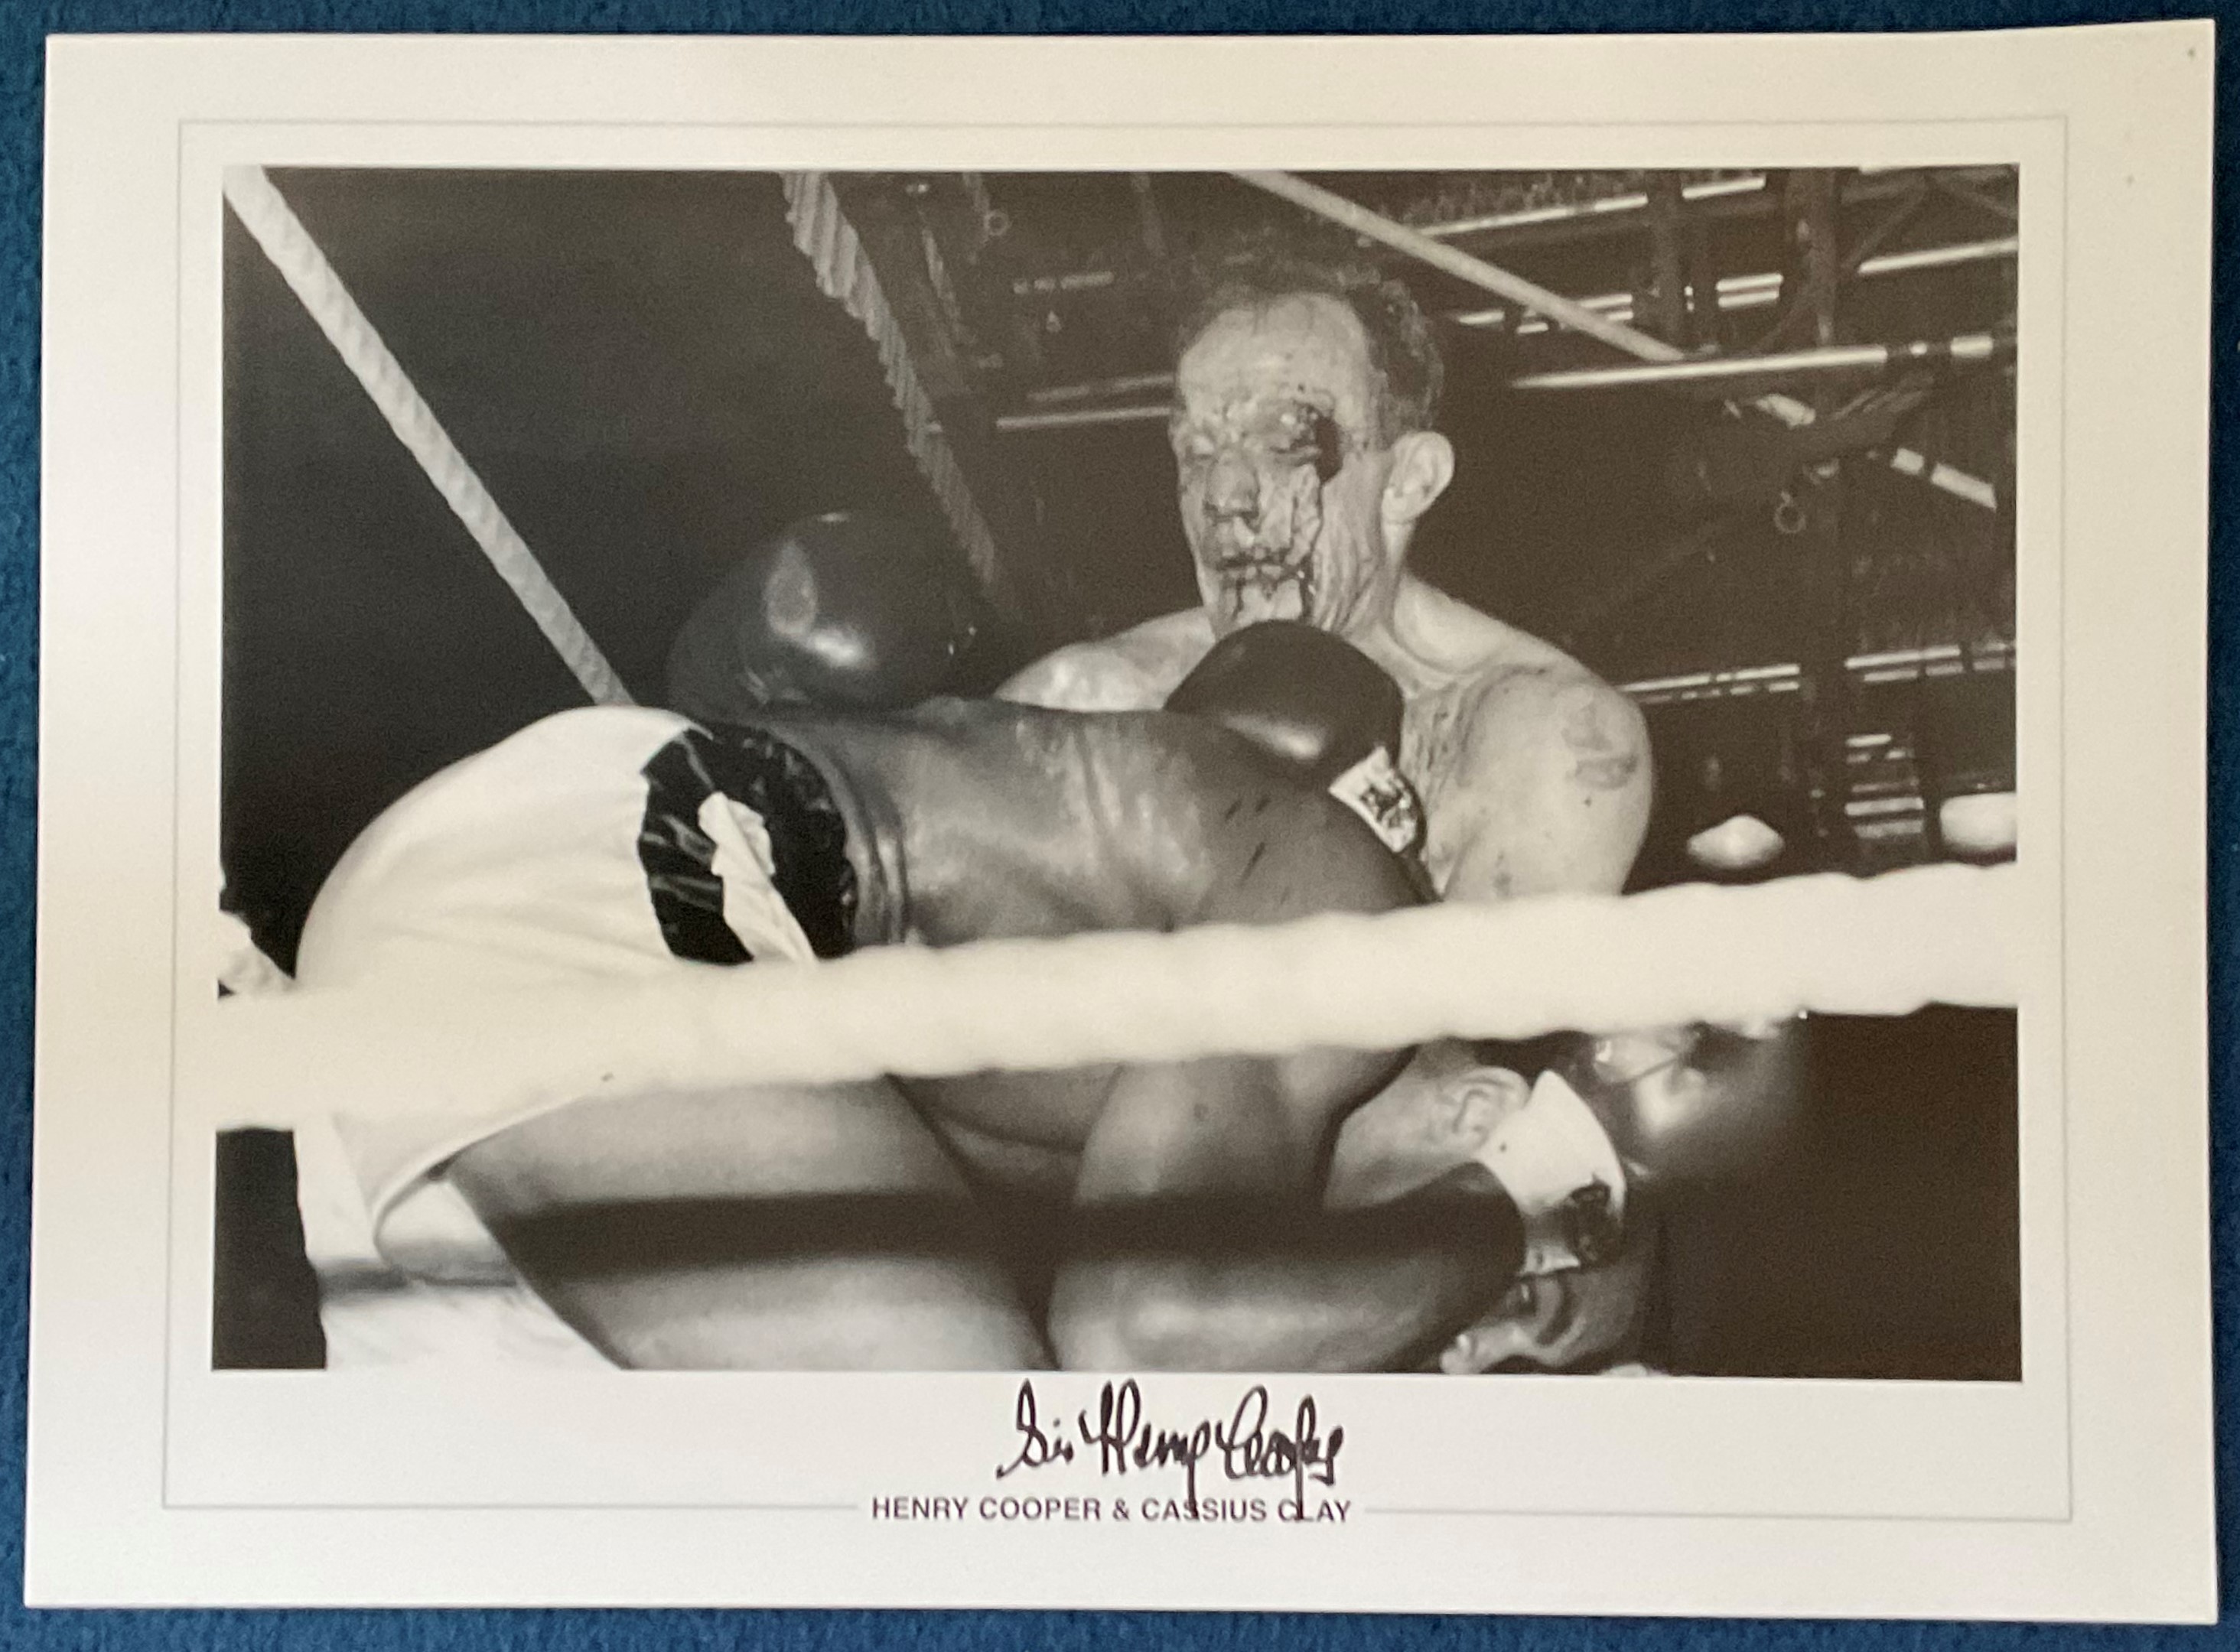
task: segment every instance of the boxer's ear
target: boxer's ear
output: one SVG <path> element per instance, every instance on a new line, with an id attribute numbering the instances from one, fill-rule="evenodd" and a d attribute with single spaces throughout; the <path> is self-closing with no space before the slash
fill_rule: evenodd
<path id="1" fill-rule="evenodd" d="M 1422 430 L 1405 433 L 1392 444 L 1392 459 L 1381 500 L 1381 511 L 1389 525 L 1412 526 L 1443 493 L 1452 478 L 1456 462 L 1452 447 L 1446 437 L 1436 431 Z"/>
<path id="2" fill-rule="evenodd" d="M 1443 1088 L 1451 1102 L 1450 1125 L 1457 1147 L 1473 1154 L 1482 1148 L 1500 1121 L 1523 1106 L 1530 1089 L 1522 1076 L 1510 1069 L 1479 1065 L 1444 1079 Z"/>

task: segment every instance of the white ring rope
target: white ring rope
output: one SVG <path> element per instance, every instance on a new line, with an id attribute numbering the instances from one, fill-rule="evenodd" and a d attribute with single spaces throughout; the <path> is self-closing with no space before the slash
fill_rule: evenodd
<path id="1" fill-rule="evenodd" d="M 577 1099 L 668 1091 L 1179 1059 L 1222 1053 L 1275 1055 L 1314 1047 L 1400 1048 L 1444 1036 L 1519 1038 L 1558 1029 L 1595 1031 L 1821 1012 L 1898 1016 L 1930 1003 L 2015 1004 L 2022 913 L 2015 870 L 1943 865 L 1862 880 L 1827 874 L 1737 889 L 1689 885 L 1627 897 L 1557 896 L 1497 904 L 1446 903 L 1378 916 L 1326 915 L 1285 925 L 990 942 L 946 949 L 879 947 L 821 966 L 677 969 L 657 978 L 473 997 L 439 982 L 401 994 L 357 988 L 230 1001 L 217 1016 L 220 1047 L 205 1049 L 218 1123 L 286 1125 L 313 1113 L 519 1120 Z"/>
<path id="2" fill-rule="evenodd" d="M 259 167 L 229 168 L 223 181 L 225 198 L 357 381 L 381 415 L 595 703 L 632 704 L 632 697 L 473 468 L 464 457 L 288 203 Z"/>

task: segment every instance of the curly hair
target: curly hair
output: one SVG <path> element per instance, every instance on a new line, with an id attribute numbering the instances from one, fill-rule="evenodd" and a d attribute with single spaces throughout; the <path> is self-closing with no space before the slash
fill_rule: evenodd
<path id="1" fill-rule="evenodd" d="M 1318 296 L 1338 299 L 1352 311 L 1363 328 L 1377 379 L 1375 440 L 1385 446 L 1403 434 L 1432 427 L 1443 378 L 1443 364 L 1428 318 L 1410 290 L 1344 246 L 1324 256 L 1291 238 L 1263 233 L 1202 250 L 1182 272 L 1179 321 L 1173 336 L 1173 358 L 1178 359 L 1219 317 L 1235 312 L 1261 310 L 1288 297 Z"/>

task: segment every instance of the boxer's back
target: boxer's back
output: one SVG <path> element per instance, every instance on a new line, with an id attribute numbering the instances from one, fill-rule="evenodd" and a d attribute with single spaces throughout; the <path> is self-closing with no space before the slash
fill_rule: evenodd
<path id="1" fill-rule="evenodd" d="M 1164 713 L 1081 715 L 983 702 L 935 701 L 910 712 L 867 716 L 804 712 L 768 716 L 759 723 L 826 776 L 861 896 L 857 942 L 951 943 L 1110 929 L 1170 929 L 1203 923 L 1269 923 L 1330 909 L 1381 911 L 1416 898 L 1404 868 L 1357 816 L 1237 735 L 1199 717 Z M 680 741 L 737 743 L 760 737 L 745 727 L 706 736 L 671 713 L 590 708 L 549 719 L 433 779 L 386 813 L 338 868 L 306 931 L 303 980 L 316 985 L 532 986 L 591 975 L 641 979 L 726 960 L 679 946 L 680 925 L 664 921 L 649 850 L 650 757 Z M 1109 1073 L 985 1075 L 911 1087 L 922 1110 L 960 1154 L 995 1181 L 1063 1189 L 1109 1088 Z M 809 944 L 783 945 L 780 890 L 753 876 L 770 851 L 710 837 L 707 870 L 725 923 L 758 967 L 810 957 Z M 688 797 L 683 812 L 708 832 L 727 831 L 734 811 Z"/>
<path id="2" fill-rule="evenodd" d="M 773 725 L 844 776 L 867 817 L 895 822 L 894 858 L 907 891 L 907 934 L 890 937 L 945 945 L 1001 937 L 1061 936 L 1091 930 L 1177 929 L 1203 923 L 1272 923 L 1328 910 L 1383 911 L 1422 898 L 1407 868 L 1350 809 L 1228 730 L 1197 717 L 1168 713 L 1076 714 L 988 702 L 936 701 L 897 717 L 823 725 L 791 717 Z M 905 1087 L 948 1145 L 987 1182 L 1063 1197 L 1072 1184 L 1079 1149 L 1100 1115 L 1115 1069 L 990 1074 L 912 1082 Z"/>

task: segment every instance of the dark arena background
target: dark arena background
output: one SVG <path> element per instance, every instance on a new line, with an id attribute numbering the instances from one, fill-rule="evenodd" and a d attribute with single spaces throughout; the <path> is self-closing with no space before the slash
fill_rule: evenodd
<path id="1" fill-rule="evenodd" d="M 950 689 L 982 693 L 1040 653 L 1195 603 L 1164 430 L 1179 265 L 1259 229 L 1314 236 L 1409 283 L 1438 328 L 1457 479 L 1417 537 L 1414 570 L 1463 600 L 1565 648 L 1641 705 L 1656 751 L 1657 805 L 1633 886 L 1886 868 L 2012 852 L 1959 831 L 1954 803 L 2014 792 L 2016 177 L 1983 169 L 1314 175 L 1369 212 L 1563 295 L 1681 352 L 1679 365 L 1643 366 L 1477 286 L 1226 176 L 277 171 L 271 177 L 633 696 L 659 703 L 672 637 L 723 572 L 771 530 L 809 513 L 869 506 L 907 517 L 975 577 L 985 612 Z M 225 595 L 223 850 L 230 903 L 283 969 L 321 879 L 373 816 L 424 776 L 584 695 L 240 223 L 229 216 L 225 252 Z M 1675 1213 L 1644 1352 L 1663 1369 L 1716 1374 L 2014 1379 L 2021 1375 L 2014 1016 L 1934 1010 L 1897 1023 L 1816 1019 L 1806 1049 L 1807 1126 L 1755 1183 Z M 285 1141 L 224 1142 L 217 1362 L 317 1363 L 287 1251 Z M 1745 868 L 1704 856 L 1701 834 L 1741 816 L 1763 823 L 1776 847 Z M 1769 396 L 1810 409 L 1809 425 L 1765 416 Z"/>

